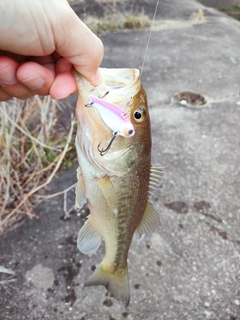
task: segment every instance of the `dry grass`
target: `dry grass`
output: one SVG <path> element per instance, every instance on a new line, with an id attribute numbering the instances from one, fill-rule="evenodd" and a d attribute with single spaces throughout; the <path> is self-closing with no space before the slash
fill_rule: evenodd
<path id="1" fill-rule="evenodd" d="M 36 193 L 45 187 L 51 181 L 59 167 L 62 165 L 64 160 L 65 165 L 70 165 L 75 155 L 73 132 L 75 129 L 74 121 L 72 116 L 70 128 L 66 128 L 58 122 L 59 116 L 63 111 L 58 103 L 48 96 L 43 98 L 36 96 L 25 101 L 14 99 L 0 104 L 0 148 L 1 152 L 0 159 L 0 232 L 16 227 L 24 221 L 26 217 L 36 217 L 33 207 L 38 203 L 40 198 L 36 197 Z"/>
<path id="2" fill-rule="evenodd" d="M 128 13 L 122 14 L 118 13 L 116 16 L 116 14 L 109 16 L 108 15 L 103 17 L 104 18 L 100 18 L 93 16 L 88 16 L 83 19 L 84 23 L 95 33 L 99 35 L 102 31 L 111 31 L 129 29 L 146 29 L 150 27 L 152 22 L 150 18 L 144 14 L 136 16 L 137 15 L 127 14 Z"/>
<path id="3" fill-rule="evenodd" d="M 73 10 L 75 5 L 80 5 L 82 11 L 80 17 L 83 21 L 92 31 L 98 35 L 103 31 L 107 31 L 109 32 L 117 30 L 130 29 L 146 29 L 151 26 L 152 20 L 143 12 L 136 14 L 132 10 L 127 7 L 129 1 L 123 0 L 119 2 L 115 0 L 97 0 L 93 3 L 90 4 L 88 1 L 84 0 L 67 0 L 73 8 Z M 97 14 L 98 8 L 101 8 L 99 15 Z M 90 11 L 93 10 L 93 13 Z M 134 6 L 134 4 L 131 5 Z"/>

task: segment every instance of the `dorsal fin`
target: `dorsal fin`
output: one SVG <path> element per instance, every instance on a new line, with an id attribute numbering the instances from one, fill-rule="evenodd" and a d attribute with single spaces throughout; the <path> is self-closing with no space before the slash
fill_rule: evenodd
<path id="1" fill-rule="evenodd" d="M 154 231 L 158 226 L 160 222 L 159 216 L 157 212 L 153 206 L 151 202 L 151 200 L 159 186 L 163 172 L 162 167 L 159 165 L 152 165 L 150 171 L 150 177 L 148 195 L 148 201 L 144 215 L 140 224 L 137 229 L 137 231 L 140 235 L 144 234 L 148 234 Z"/>
<path id="2" fill-rule="evenodd" d="M 137 229 L 137 233 L 138 231 L 139 235 L 148 234 L 156 230 L 160 222 L 160 220 L 159 216 L 157 212 L 153 206 L 149 201 L 147 204 L 147 206 L 144 215 L 140 224 Z"/>
<path id="3" fill-rule="evenodd" d="M 158 165 L 152 165 L 150 171 L 150 179 L 149 184 L 148 197 L 149 201 L 151 201 L 153 196 L 155 195 L 156 191 L 160 185 L 161 179 L 163 175 L 163 169 L 161 165 L 157 164 Z"/>

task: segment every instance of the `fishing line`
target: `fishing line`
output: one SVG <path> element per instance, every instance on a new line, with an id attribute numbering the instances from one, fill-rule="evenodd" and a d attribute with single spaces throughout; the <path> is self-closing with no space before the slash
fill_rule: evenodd
<path id="1" fill-rule="evenodd" d="M 144 67 L 150 42 L 153 28 L 154 23 L 156 19 L 156 15 L 158 8 L 160 0 L 157 0 L 155 9 L 151 24 L 150 30 L 148 38 L 144 56 L 140 72 L 140 76 L 142 74 Z M 113 142 L 118 134 L 118 132 L 114 132 L 113 135 L 113 136 L 108 145 L 106 148 L 101 150 L 100 147 L 100 143 L 97 148 L 101 156 L 104 156 L 110 149 Z M 101 99 L 105 97 L 109 92 L 108 90 L 101 98 Z M 88 104 L 84 106 L 88 107 L 89 105 L 89 107 L 93 105 L 93 103 Z M 92 91 L 98 91 L 98 90 L 94 88 Z"/>
<path id="2" fill-rule="evenodd" d="M 155 10 L 152 21 L 149 34 L 146 48 L 144 56 L 143 61 L 141 68 L 140 75 L 142 74 L 145 63 L 146 58 L 149 46 L 152 33 L 153 25 L 155 21 L 156 17 L 157 10 L 159 5 L 159 1 L 161 0 L 157 0 L 157 1 L 156 5 Z"/>

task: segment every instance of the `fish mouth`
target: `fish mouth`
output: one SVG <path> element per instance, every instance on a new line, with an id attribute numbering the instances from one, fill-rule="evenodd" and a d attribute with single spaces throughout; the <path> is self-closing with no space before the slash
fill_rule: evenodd
<path id="1" fill-rule="evenodd" d="M 97 146 L 98 151 L 101 156 L 105 155 L 110 149 L 116 137 L 120 135 L 126 138 L 133 136 L 135 132 L 134 128 L 130 120 L 121 127 L 107 126 L 106 122 L 101 121 L 101 113 L 91 110 L 94 105 L 94 102 L 89 103 L 89 97 L 95 95 L 98 103 L 102 98 L 104 103 L 114 104 L 128 115 L 132 99 L 140 90 L 140 71 L 137 69 L 131 69 L 125 68 L 121 69 L 115 68 L 117 69 L 100 68 L 102 77 L 102 83 L 96 88 L 89 90 L 87 103 L 85 104 L 86 108 L 85 113 L 89 116 L 87 121 L 92 137 L 98 141 Z"/>
<path id="2" fill-rule="evenodd" d="M 140 75 L 140 71 L 137 69 L 131 69 L 125 68 L 121 69 L 115 68 L 111 69 L 105 68 L 100 68 L 102 79 L 101 84 L 94 89 L 86 79 L 81 76 L 77 75 L 76 79 L 78 83 L 79 93 L 79 103 L 76 110 L 76 114 L 78 122 L 78 128 L 77 143 L 84 154 L 91 164 L 102 169 L 105 167 L 107 159 L 118 154 L 118 152 L 129 146 L 130 141 L 128 139 L 133 135 L 134 131 L 128 132 L 124 131 L 122 137 L 114 137 L 113 134 L 115 132 L 104 124 L 96 108 L 86 107 L 89 101 L 89 96 L 94 95 L 99 98 L 98 96 L 98 92 L 109 92 L 104 97 L 104 101 L 114 104 L 121 108 L 128 116 L 131 109 L 133 97 L 141 90 Z M 128 140 L 128 143 L 122 143 L 123 139 Z"/>
<path id="3" fill-rule="evenodd" d="M 119 106 L 124 112 L 128 113 L 131 103 L 132 98 L 139 92 L 141 86 L 140 79 L 140 72 L 138 69 L 122 68 L 111 68 L 113 69 L 105 68 L 100 68 L 101 73 L 102 77 L 102 83 L 95 89 L 108 91 L 108 93 L 105 97 L 104 100 L 108 101 Z"/>

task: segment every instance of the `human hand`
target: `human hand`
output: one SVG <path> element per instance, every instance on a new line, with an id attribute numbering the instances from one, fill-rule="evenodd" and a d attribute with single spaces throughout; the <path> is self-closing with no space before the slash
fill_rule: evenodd
<path id="1" fill-rule="evenodd" d="M 101 80 L 101 76 L 98 68 L 101 63 L 103 56 L 103 46 L 101 40 L 89 30 L 86 26 L 77 16 L 71 8 L 66 0 L 0 0 L 0 101 L 4 101 L 14 97 L 21 99 L 26 99 L 36 94 L 42 95 L 46 95 L 50 94 L 54 99 L 62 99 L 77 91 L 76 83 L 71 73 L 72 66 L 80 73 L 84 75 L 93 86 L 97 86 Z"/>

